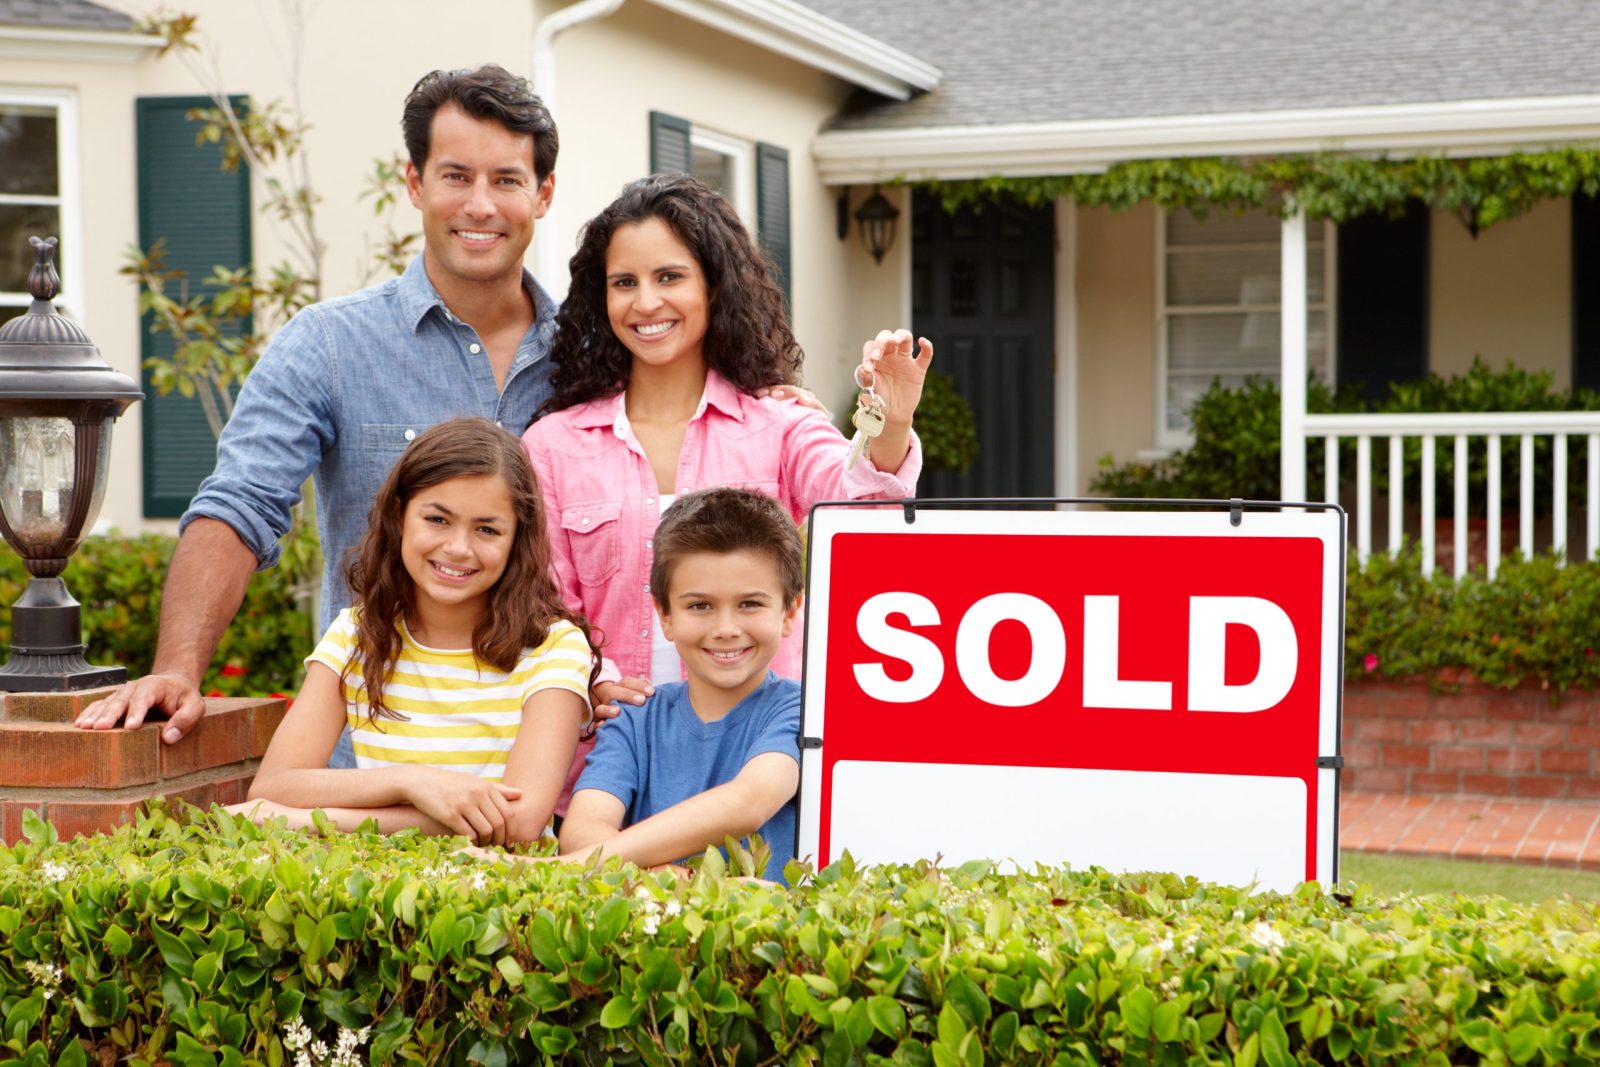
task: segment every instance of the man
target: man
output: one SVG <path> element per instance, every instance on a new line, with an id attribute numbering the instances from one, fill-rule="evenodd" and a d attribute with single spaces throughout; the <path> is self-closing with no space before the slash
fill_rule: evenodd
<path id="1" fill-rule="evenodd" d="M 349 602 L 341 571 L 345 553 L 362 534 L 377 487 L 409 440 L 433 424 L 468 413 L 486 416 L 519 434 L 550 393 L 548 356 L 558 306 L 521 265 L 537 224 L 551 205 L 558 138 L 552 118 L 526 81 L 495 65 L 434 73 L 419 81 L 406 100 L 402 122 L 408 155 L 406 182 L 411 202 L 422 212 L 424 250 L 402 275 L 354 294 L 307 307 L 279 332 L 249 377 L 219 444 L 216 470 L 200 487 L 180 525 L 180 539 L 165 585 L 153 671 L 85 709 L 76 722 L 81 728 L 137 727 L 155 709 L 169 714 L 162 740 L 178 741 L 205 714 L 199 684 L 254 570 L 275 564 L 305 477 L 314 472 L 324 565 L 321 629 Z"/>

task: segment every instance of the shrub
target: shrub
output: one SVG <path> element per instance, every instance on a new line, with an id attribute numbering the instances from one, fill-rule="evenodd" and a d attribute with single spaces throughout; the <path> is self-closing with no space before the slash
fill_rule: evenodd
<path id="1" fill-rule="evenodd" d="M 1332 894 L 1310 884 L 1291 895 L 1259 894 L 1174 877 L 1041 868 L 1028 876 L 1000 876 L 982 861 L 946 871 L 927 864 L 860 869 L 846 859 L 788 891 L 727 879 L 711 852 L 692 881 L 612 866 L 600 871 L 455 861 L 450 842 L 409 836 L 306 836 L 213 815 L 185 827 L 157 811 L 114 834 L 59 843 L 34 819 L 34 840 L 0 852 L 0 1046 L 20 1063 L 283 1064 L 309 1042 L 357 1044 L 347 1062 L 844 1063 L 859 1060 L 954 1067 L 988 1062 L 1198 1064 L 1577 1062 L 1600 1056 L 1600 909 L 1588 901 L 1519 906 L 1501 899 L 1377 898 L 1364 889 Z"/>
<path id="2" fill-rule="evenodd" d="M 1426 676 L 1436 685 L 1463 669 L 1487 685 L 1506 688 L 1532 683 L 1556 693 L 1572 688 L 1600 688 L 1600 566 L 1592 564 L 1563 565 L 1551 556 L 1504 559 L 1494 580 L 1473 571 L 1458 581 L 1440 571 L 1424 579 L 1414 547 L 1394 557 L 1374 553 L 1362 570 L 1351 556 L 1347 577 L 1345 633 L 1345 673 L 1351 677 L 1374 673 L 1391 677 Z"/>
<path id="3" fill-rule="evenodd" d="M 957 390 L 952 377 L 931 369 L 926 376 L 922 393 L 915 417 L 915 428 L 922 445 L 925 469 L 967 472 L 978 452 L 979 445 L 973 412 L 967 401 Z"/>
<path id="4" fill-rule="evenodd" d="M 93 537 L 85 540 L 63 576 L 71 593 L 80 601 L 90 663 L 124 665 L 132 678 L 148 673 L 154 657 L 162 588 L 176 539 L 161 534 L 132 537 Z M 302 660 L 314 644 L 313 620 L 296 605 L 295 590 L 301 571 L 279 566 L 253 575 L 238 614 L 225 632 L 201 690 L 232 696 L 296 692 L 303 671 Z M 19 596 L 28 578 L 20 558 L 7 550 L 0 553 L 0 604 L 9 605 Z M 9 646 L 11 618 L 9 610 L 0 610 L 0 654 Z"/>

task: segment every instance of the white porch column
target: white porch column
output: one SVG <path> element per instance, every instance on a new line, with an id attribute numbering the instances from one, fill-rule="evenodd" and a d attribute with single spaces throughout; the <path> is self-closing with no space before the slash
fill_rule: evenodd
<path id="1" fill-rule="evenodd" d="M 1307 362 L 1307 309 L 1306 220 L 1303 210 L 1296 209 L 1282 221 L 1281 260 L 1281 366 L 1280 389 L 1282 404 L 1280 423 L 1281 461 L 1280 498 L 1286 501 L 1306 500 L 1305 433 Z"/>

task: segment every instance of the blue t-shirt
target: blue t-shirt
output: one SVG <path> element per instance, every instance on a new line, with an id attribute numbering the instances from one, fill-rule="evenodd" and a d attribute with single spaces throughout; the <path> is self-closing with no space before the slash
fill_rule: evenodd
<path id="1" fill-rule="evenodd" d="M 697 717 L 689 701 L 686 682 L 657 685 L 654 695 L 638 706 L 624 706 L 620 716 L 604 725 L 574 790 L 597 789 L 614 796 L 626 806 L 625 825 L 631 825 L 734 778 L 749 760 L 762 753 L 779 752 L 799 761 L 800 684 L 792 679 L 780 679 L 770 672 L 765 682 L 721 719 L 707 724 Z M 772 853 L 764 878 L 781 882 L 783 866 L 793 857 L 797 811 L 791 798 L 757 831 Z"/>

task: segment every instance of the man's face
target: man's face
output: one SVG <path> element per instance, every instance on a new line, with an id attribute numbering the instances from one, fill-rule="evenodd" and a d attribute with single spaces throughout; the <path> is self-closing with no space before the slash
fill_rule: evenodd
<path id="1" fill-rule="evenodd" d="M 442 291 L 463 283 L 493 283 L 514 275 L 520 282 L 523 256 L 532 239 L 535 221 L 547 213 L 553 193 L 554 174 L 537 183 L 534 172 L 534 137 L 514 132 L 491 119 L 475 119 L 454 105 L 444 105 L 433 117 L 429 155 L 420 173 L 409 161 L 405 172 L 411 202 L 422 211 L 426 262 L 432 284 Z"/>

